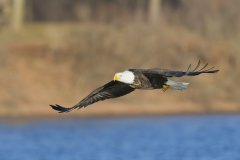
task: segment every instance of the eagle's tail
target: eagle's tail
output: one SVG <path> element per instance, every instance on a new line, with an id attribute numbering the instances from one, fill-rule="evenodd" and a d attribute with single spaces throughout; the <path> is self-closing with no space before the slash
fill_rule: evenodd
<path id="1" fill-rule="evenodd" d="M 170 88 L 178 90 L 184 90 L 188 88 L 189 83 L 183 82 L 178 82 L 168 79 L 169 80 L 165 83 L 170 86 Z"/>

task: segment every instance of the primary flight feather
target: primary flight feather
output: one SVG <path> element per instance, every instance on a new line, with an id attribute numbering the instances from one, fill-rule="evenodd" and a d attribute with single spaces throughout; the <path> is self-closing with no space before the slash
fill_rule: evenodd
<path id="1" fill-rule="evenodd" d="M 214 70 L 214 67 L 206 69 L 208 64 L 204 65 L 203 67 L 199 69 L 200 65 L 200 60 L 194 69 L 190 71 L 192 65 L 189 65 L 187 71 L 175 71 L 157 68 L 151 69 L 130 69 L 126 71 L 117 73 L 114 76 L 113 80 L 91 92 L 88 96 L 75 105 L 71 107 L 64 107 L 57 104 L 53 105 L 50 105 L 53 109 L 59 111 L 60 113 L 67 112 L 75 109 L 79 109 L 87 106 L 99 101 L 102 101 L 107 99 L 120 97 L 130 93 L 136 89 L 161 89 L 165 91 L 169 88 L 178 90 L 182 90 L 187 89 L 189 83 L 183 82 L 177 82 L 170 79 L 171 77 L 194 76 L 204 73 L 215 73 L 220 70 Z"/>

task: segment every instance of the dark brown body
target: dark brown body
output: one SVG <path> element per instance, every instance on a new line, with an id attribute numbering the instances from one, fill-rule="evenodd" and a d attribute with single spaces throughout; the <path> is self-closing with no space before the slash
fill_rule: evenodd
<path id="1" fill-rule="evenodd" d="M 157 74 L 153 74 L 145 73 L 144 74 L 138 71 L 135 71 L 134 74 L 135 76 L 134 83 L 130 85 L 132 87 L 136 89 L 159 89 L 163 88 L 163 85 L 167 82 L 167 78 L 162 76 L 162 75 Z"/>

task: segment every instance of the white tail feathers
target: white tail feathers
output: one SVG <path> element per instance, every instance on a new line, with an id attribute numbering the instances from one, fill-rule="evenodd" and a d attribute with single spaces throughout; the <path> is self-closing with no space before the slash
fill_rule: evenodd
<path id="1" fill-rule="evenodd" d="M 170 88 L 178 90 L 184 90 L 188 88 L 189 83 L 183 82 L 178 82 L 168 79 L 169 80 L 165 83 L 170 86 Z"/>

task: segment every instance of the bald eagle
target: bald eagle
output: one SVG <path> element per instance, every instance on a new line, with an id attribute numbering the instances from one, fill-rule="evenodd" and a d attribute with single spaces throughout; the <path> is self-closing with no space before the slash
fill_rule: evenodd
<path id="1" fill-rule="evenodd" d="M 176 71 L 164 69 L 157 68 L 151 69 L 131 69 L 121 72 L 115 74 L 113 80 L 91 92 L 88 96 L 75 105 L 71 107 L 63 107 L 57 104 L 53 105 L 50 105 L 53 109 L 58 111 L 60 113 L 67 112 L 84 107 L 86 107 L 96 102 L 101 101 L 112 98 L 116 98 L 128 94 L 136 89 L 161 89 L 165 92 L 169 88 L 177 90 L 184 90 L 188 88 L 189 83 L 183 82 L 177 82 L 170 79 L 171 77 L 194 76 L 204 73 L 215 73 L 220 70 L 214 70 L 214 67 L 206 69 L 208 63 L 199 69 L 200 65 L 200 60 L 198 63 L 194 69 L 190 71 L 191 67 L 191 63 L 186 71 Z"/>

